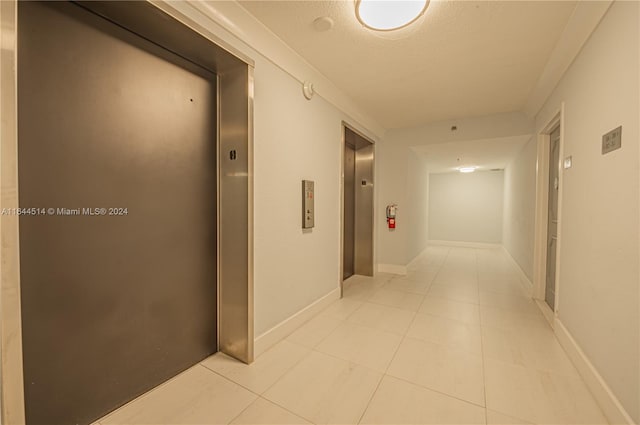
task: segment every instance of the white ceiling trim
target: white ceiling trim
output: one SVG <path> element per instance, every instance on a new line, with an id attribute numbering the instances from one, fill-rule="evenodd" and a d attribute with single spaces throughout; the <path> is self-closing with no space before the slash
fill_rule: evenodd
<path id="1" fill-rule="evenodd" d="M 147 0 L 147 1 L 206 38 L 212 41 L 235 56 L 251 66 L 256 66 L 253 58 L 243 52 L 242 46 L 238 46 L 237 40 L 231 39 L 225 29 L 210 19 L 203 19 L 204 17 L 200 12 L 196 12 L 194 8 L 184 8 L 182 4 L 164 0 Z"/>
<path id="2" fill-rule="evenodd" d="M 540 77 L 525 106 L 524 111 L 531 118 L 536 116 L 572 63 L 613 2 L 613 0 L 605 0 L 603 1 L 582 1 L 578 2 Z"/>
<path id="3" fill-rule="evenodd" d="M 364 133 L 370 135 L 375 139 L 381 138 L 387 130 L 375 120 L 362 111 L 357 105 L 327 78 L 292 49 L 256 18 L 235 1 L 188 2 L 158 1 L 151 0 L 154 4 L 166 12 L 173 14 L 177 13 L 192 21 L 198 22 L 214 34 L 241 51 L 247 51 L 238 45 L 238 41 L 252 49 L 288 74 L 300 83 L 300 93 L 302 97 L 302 82 L 311 81 L 317 94 L 333 105 L 355 121 L 351 123 Z M 208 21 L 203 23 L 203 16 Z M 221 33 L 222 28 L 226 34 Z M 231 35 L 235 40 L 229 39 Z"/>

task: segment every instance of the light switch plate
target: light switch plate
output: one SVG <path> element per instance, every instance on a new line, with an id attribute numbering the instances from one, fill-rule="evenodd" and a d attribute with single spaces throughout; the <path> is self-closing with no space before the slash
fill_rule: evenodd
<path id="1" fill-rule="evenodd" d="M 603 135 L 602 140 L 602 155 L 606 154 L 610 152 L 621 148 L 621 136 L 622 128 L 620 125 L 619 127 Z"/>

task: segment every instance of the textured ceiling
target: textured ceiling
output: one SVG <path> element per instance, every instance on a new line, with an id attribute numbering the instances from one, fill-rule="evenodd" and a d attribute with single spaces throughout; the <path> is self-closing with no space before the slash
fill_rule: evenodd
<path id="1" fill-rule="evenodd" d="M 432 173 L 452 172 L 461 166 L 475 166 L 482 170 L 499 169 L 504 169 L 508 164 L 520 151 L 529 139 L 529 135 L 521 136 L 476 140 L 425 145 L 411 148 L 416 152 L 423 155 L 426 159 L 428 170 Z"/>
<path id="2" fill-rule="evenodd" d="M 575 1 L 432 1 L 423 17 L 418 23 L 405 29 L 388 33 L 375 32 L 362 27 L 356 19 L 353 0 L 331 1 L 248 1 L 240 0 L 240 4 L 316 68 L 331 80 L 366 112 L 386 128 L 403 128 L 446 119 L 480 116 L 522 110 L 575 6 Z M 326 15 L 336 23 L 330 31 L 321 32 L 314 29 L 313 20 Z"/>

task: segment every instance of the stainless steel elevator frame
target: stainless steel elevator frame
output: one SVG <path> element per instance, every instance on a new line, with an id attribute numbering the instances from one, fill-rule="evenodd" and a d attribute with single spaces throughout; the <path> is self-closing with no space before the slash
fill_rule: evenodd
<path id="1" fill-rule="evenodd" d="M 169 4 L 145 2 L 98 2 L 86 1 L 79 5 L 216 74 L 218 87 L 218 186 L 217 190 L 218 218 L 218 259 L 211 259 L 218 262 L 218 350 L 247 363 L 253 362 L 254 326 L 253 287 L 253 61 L 214 37 L 196 24 L 189 25 L 189 19 L 174 12 Z M 2 216 L 1 236 L 2 285 L 0 295 L 1 344 L 0 349 L 1 371 L 1 423 L 24 423 L 23 373 L 21 343 L 19 253 L 18 240 L 19 218 L 14 216 Z M 17 0 L 0 1 L 0 10 L 2 53 L 0 86 L 2 94 L 0 111 L 2 124 L 0 139 L 2 150 L 2 208 L 18 208 L 17 153 L 17 67 L 16 62 Z"/>
<path id="2" fill-rule="evenodd" d="M 342 121 L 342 147 L 343 157 L 346 146 L 352 146 L 355 152 L 354 195 L 354 247 L 353 251 L 354 257 L 354 265 L 353 270 L 354 274 L 369 276 L 374 276 L 374 217 L 375 193 L 374 189 L 375 171 L 375 142 L 347 123 Z M 341 276 L 343 276 L 344 266 L 345 216 L 345 202 L 344 197 L 346 176 L 344 156 L 341 162 L 341 238 L 340 269 Z M 345 279 L 341 279 L 341 296 L 343 288 L 342 283 Z"/>

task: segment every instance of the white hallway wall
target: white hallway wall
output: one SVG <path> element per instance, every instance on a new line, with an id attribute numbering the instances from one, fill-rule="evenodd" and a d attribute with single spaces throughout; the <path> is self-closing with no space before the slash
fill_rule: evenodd
<path id="1" fill-rule="evenodd" d="M 472 242 L 498 244 L 502 243 L 504 171 L 477 171 L 473 173 L 462 173 L 456 172 L 431 174 L 429 181 L 429 211 L 428 218 L 430 239 L 441 241 Z"/>
<path id="2" fill-rule="evenodd" d="M 255 331 L 257 337 L 337 287 L 339 283 L 340 205 L 340 166 L 341 120 L 345 118 L 337 109 L 318 96 L 311 103 L 302 96 L 299 83 L 268 62 L 258 59 L 255 71 L 255 102 L 254 106 L 255 140 L 254 232 L 255 242 Z M 301 179 L 309 179 L 315 182 L 315 227 L 308 234 L 301 229 Z"/>
<path id="3" fill-rule="evenodd" d="M 411 149 L 422 145 L 490 139 L 497 138 L 532 134 L 533 122 L 522 113 L 515 112 L 483 117 L 469 118 L 432 123 L 421 127 L 402 129 L 393 129 L 386 132 L 384 139 L 379 145 L 378 164 L 379 179 L 378 190 L 378 210 L 382 213 L 376 224 L 378 232 L 378 263 L 382 265 L 391 265 L 404 268 L 420 251 L 419 246 L 426 247 L 427 239 L 418 238 L 414 233 L 417 207 L 413 203 L 422 201 L 414 196 L 416 184 L 420 177 L 429 172 L 425 165 L 417 166 L 414 158 L 417 154 Z M 393 231 L 387 231 L 383 214 L 385 206 L 390 203 L 397 203 L 400 207 L 398 215 L 398 228 Z M 428 184 L 425 180 L 421 190 L 428 192 Z M 426 209 L 422 217 L 423 222 L 428 222 Z M 451 125 L 457 125 L 458 131 L 451 132 Z M 433 239 L 432 235 L 427 231 L 428 239 Z M 417 230 L 421 236 L 423 231 Z"/>
<path id="4" fill-rule="evenodd" d="M 635 422 L 640 422 L 640 324 L 639 221 L 640 212 L 639 161 L 640 72 L 639 63 L 639 3 L 619 1 L 613 4 L 536 118 L 536 127 L 539 131 L 546 125 L 564 102 L 564 156 L 573 156 L 573 167 L 563 172 L 560 250 L 559 296 L 558 317 Z M 622 149 L 601 155 L 601 136 L 622 124 Z"/>
<path id="5" fill-rule="evenodd" d="M 408 173 L 407 169 L 408 159 L 412 152 L 405 146 L 396 145 L 385 136 L 385 140 L 378 145 L 377 171 L 378 181 L 378 201 L 376 208 L 381 213 L 377 221 L 374 225 L 378 231 L 377 247 L 378 251 L 378 265 L 387 265 L 404 266 L 407 261 L 407 245 L 408 223 L 407 219 L 410 208 L 406 202 Z M 387 228 L 385 210 L 388 204 L 397 204 L 399 208 L 397 212 L 396 228 L 392 230 Z M 385 270 L 379 268 L 379 272 Z"/>
<path id="6" fill-rule="evenodd" d="M 504 247 L 518 264 L 530 281 L 533 281 L 534 230 L 535 224 L 536 163 L 537 159 L 537 137 L 532 137 L 516 157 L 506 166 L 504 174 L 504 203 L 502 243 Z"/>
<path id="7" fill-rule="evenodd" d="M 426 160 L 422 154 L 409 150 L 408 161 L 408 168 L 407 172 L 408 180 L 406 185 L 409 196 L 408 208 L 406 212 L 407 226 L 410 230 L 407 234 L 407 258 L 412 259 L 419 255 L 427 246 L 429 238 L 428 234 L 429 184 L 429 175 Z"/>

